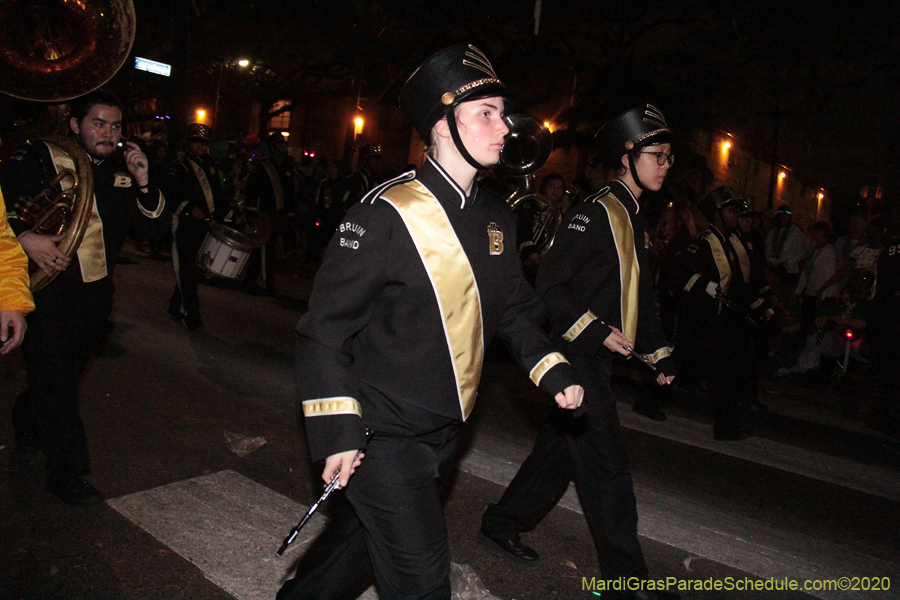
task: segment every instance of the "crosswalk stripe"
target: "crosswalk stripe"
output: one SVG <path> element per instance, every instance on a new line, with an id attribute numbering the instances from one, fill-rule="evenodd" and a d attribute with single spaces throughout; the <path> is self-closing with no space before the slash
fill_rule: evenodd
<path id="1" fill-rule="evenodd" d="M 671 415 L 662 423 L 639 416 L 631 410 L 630 405 L 619 402 L 618 406 L 621 423 L 624 427 L 767 466 L 893 500 L 900 500 L 900 474 L 876 467 L 837 457 L 830 456 L 758 437 L 753 437 L 737 442 L 719 442 L 712 439 L 711 426 Z"/>
<path id="2" fill-rule="evenodd" d="M 679 496 L 675 496 L 636 484 L 635 491 L 638 506 L 640 535 L 685 550 L 689 555 L 703 557 L 744 571 L 762 578 L 828 579 L 869 573 L 900 578 L 900 570 L 897 566 L 829 542 L 793 532 L 785 532 L 764 524 L 757 520 L 730 513 L 720 508 Z M 461 470 L 503 486 L 509 483 L 530 451 L 530 447 L 512 442 L 508 438 L 482 427 L 460 464 Z M 865 596 L 853 591 L 819 591 L 809 593 L 824 600 L 854 600 Z M 582 509 L 573 484 L 558 505 L 582 515 Z"/>
<path id="3" fill-rule="evenodd" d="M 292 525 L 306 512 L 307 508 L 233 471 L 222 471 L 216 473 L 170 484 L 109 500 L 109 505 L 201 570 L 206 578 L 239 600 L 271 600 L 285 581 L 291 576 L 298 560 L 324 527 L 328 520 L 316 513 L 281 558 L 274 554 Z M 378 600 L 374 586 L 362 594 L 358 600 Z M 471 571 L 454 564 L 454 571 L 471 577 Z M 484 600 L 500 600 L 492 595 Z"/>

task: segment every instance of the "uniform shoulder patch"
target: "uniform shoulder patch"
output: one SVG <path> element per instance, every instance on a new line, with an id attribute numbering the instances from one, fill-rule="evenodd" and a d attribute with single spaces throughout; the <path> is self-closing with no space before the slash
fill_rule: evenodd
<path id="1" fill-rule="evenodd" d="M 611 186 L 606 185 L 586 200 L 588 201 L 596 203 L 610 192 Z"/>
<path id="2" fill-rule="evenodd" d="M 397 185 L 399 185 L 415 179 L 416 172 L 412 170 L 404 173 L 377 186 L 371 190 L 364 196 L 360 202 L 374 204 L 375 200 L 385 191 Z"/>

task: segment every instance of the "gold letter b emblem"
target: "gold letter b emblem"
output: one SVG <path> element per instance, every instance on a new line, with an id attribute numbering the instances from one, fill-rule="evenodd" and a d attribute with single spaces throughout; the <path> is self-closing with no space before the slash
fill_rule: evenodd
<path id="1" fill-rule="evenodd" d="M 503 238 L 503 233 L 497 224 L 492 222 L 488 227 L 488 231 L 490 247 L 490 255 L 501 255 L 504 249 Z"/>

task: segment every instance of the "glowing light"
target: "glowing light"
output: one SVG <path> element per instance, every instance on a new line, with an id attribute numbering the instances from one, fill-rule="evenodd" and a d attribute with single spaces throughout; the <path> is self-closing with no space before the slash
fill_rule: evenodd
<path id="1" fill-rule="evenodd" d="M 550 122 L 545 121 L 543 124 L 551 133 L 553 132 L 553 128 Z"/>
<path id="2" fill-rule="evenodd" d="M 780 179 L 784 179 L 786 177 L 786 173 L 783 171 L 779 173 L 779 177 Z"/>
<path id="3" fill-rule="evenodd" d="M 290 133 L 288 132 L 283 131 L 282 133 L 281 131 L 282 136 L 286 139 L 289 137 Z"/>
<path id="4" fill-rule="evenodd" d="M 354 120 L 354 134 L 357 135 L 362 134 L 363 130 L 364 121 L 362 117 L 356 117 Z"/>
<path id="5" fill-rule="evenodd" d="M 731 142 L 727 141 L 722 144 L 723 151 L 726 151 L 730 149 L 732 145 Z"/>
<path id="6" fill-rule="evenodd" d="M 853 331 L 849 329 L 846 332 L 846 337 L 848 340 L 853 338 L 854 336 Z"/>
<path id="7" fill-rule="evenodd" d="M 205 118 L 206 115 L 206 111 L 202 109 L 198 109 L 196 112 L 197 117 L 201 119 Z"/>
<path id="8" fill-rule="evenodd" d="M 820 192 L 817 196 L 818 200 L 820 201 L 824 199 L 824 194 Z"/>
<path id="9" fill-rule="evenodd" d="M 248 59 L 239 59 L 237 63 L 239 66 L 244 68 L 248 66 L 249 66 L 250 62 Z"/>

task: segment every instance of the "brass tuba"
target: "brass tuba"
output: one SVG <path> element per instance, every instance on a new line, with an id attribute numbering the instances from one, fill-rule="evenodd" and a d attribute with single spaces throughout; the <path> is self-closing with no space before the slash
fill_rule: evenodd
<path id="1" fill-rule="evenodd" d="M 136 31 L 135 9 L 131 0 L 2 0 L 0 7 L 0 92 L 22 99 L 49 102 L 59 102 L 79 97 L 100 87 L 115 75 L 129 55 Z M 75 140 L 60 135 L 29 143 L 55 146 L 71 159 L 74 168 L 62 168 L 54 178 L 44 183 L 43 190 L 31 198 L 19 198 L 15 204 L 15 212 L 35 233 L 51 235 L 67 233 L 57 247 L 71 258 L 81 243 L 93 210 L 93 174 L 90 157 Z M 38 291 L 53 280 L 56 273 L 49 276 L 32 264 L 31 271 L 31 291 Z"/>
<path id="2" fill-rule="evenodd" d="M 51 147 L 55 146 L 72 160 L 74 168 L 62 168 L 52 180 L 44 183 L 42 191 L 30 198 L 19 198 L 14 205 L 17 216 L 29 225 L 32 232 L 45 235 L 67 234 L 56 246 L 71 259 L 77 251 L 88 225 L 93 209 L 93 171 L 90 157 L 74 139 L 60 136 L 50 136 L 41 140 L 29 142 L 35 144 L 44 143 Z M 49 276 L 32 262 L 29 269 L 32 292 L 38 291 L 47 285 L 59 274 L 55 271 Z"/>
<path id="3" fill-rule="evenodd" d="M 0 91 L 11 96 L 28 100 L 59 102 L 76 98 L 100 87 L 116 74 L 130 53 L 136 30 L 135 12 L 132 0 L 3 0 L 0 5 Z"/>
<path id="4" fill-rule="evenodd" d="M 514 113 L 503 117 L 509 129 L 500 157 L 500 162 L 496 168 L 499 174 L 513 178 L 518 188 L 505 200 L 510 208 L 517 213 L 529 205 L 534 213 L 531 242 L 536 246 L 538 252 L 543 253 L 552 245 L 556 230 L 562 218 L 559 210 L 551 204 L 547 198 L 534 191 L 534 173 L 546 163 L 552 151 L 552 137 L 550 131 L 531 115 L 524 113 Z M 519 240 L 520 245 L 525 240 Z"/>

